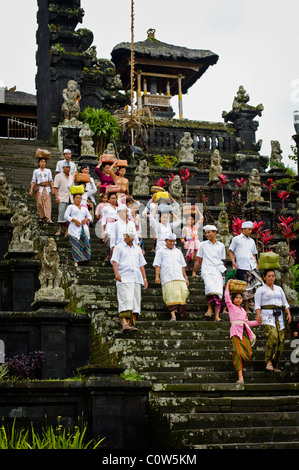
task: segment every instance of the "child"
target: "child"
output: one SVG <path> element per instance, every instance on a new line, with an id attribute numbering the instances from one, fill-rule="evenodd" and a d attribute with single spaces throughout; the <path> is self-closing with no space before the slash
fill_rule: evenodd
<path id="1" fill-rule="evenodd" d="M 200 242 L 198 236 L 198 231 L 204 220 L 203 216 L 196 206 L 196 211 L 199 215 L 199 219 L 195 224 L 195 217 L 189 214 L 186 220 L 187 224 L 183 227 L 182 231 L 182 235 L 181 239 L 185 249 L 186 249 L 185 259 L 187 266 L 191 267 L 192 271 L 192 277 L 195 277 L 199 262 L 199 260 L 196 255 Z"/>
<path id="2" fill-rule="evenodd" d="M 243 301 L 243 297 L 241 293 L 236 293 L 232 294 L 232 300 L 229 291 L 229 287 L 233 279 L 230 279 L 227 284 L 225 290 L 225 300 L 228 310 L 231 323 L 230 334 L 230 338 L 232 339 L 233 351 L 233 363 L 238 375 L 238 379 L 237 383 L 242 384 L 244 383 L 243 372 L 244 366 L 252 357 L 252 349 L 251 344 L 254 344 L 255 336 L 249 327 L 257 326 L 259 325 L 258 321 L 249 321 L 245 310 L 241 306 Z"/>
<path id="3" fill-rule="evenodd" d="M 101 222 L 102 216 L 102 212 L 104 208 L 105 207 L 109 204 L 108 201 L 108 194 L 104 193 L 101 193 L 100 196 L 100 201 L 101 201 L 97 206 L 95 211 L 95 215 L 100 222 Z"/>

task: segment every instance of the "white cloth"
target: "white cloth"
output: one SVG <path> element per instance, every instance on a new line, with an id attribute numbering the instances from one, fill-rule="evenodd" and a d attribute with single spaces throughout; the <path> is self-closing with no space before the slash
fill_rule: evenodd
<path id="1" fill-rule="evenodd" d="M 150 224 L 154 231 L 157 239 L 156 248 L 156 252 L 160 249 L 165 247 L 165 239 L 171 234 L 172 234 L 175 229 L 180 226 L 182 220 L 178 219 L 171 223 L 168 223 L 165 225 L 159 222 L 158 223 L 152 215 L 151 214 L 149 218 L 150 220 Z"/>
<path id="2" fill-rule="evenodd" d="M 226 254 L 225 247 L 223 243 L 217 240 L 214 245 L 210 240 L 206 240 L 201 242 L 197 252 L 197 256 L 202 259 L 201 272 L 204 272 L 210 268 L 217 268 L 223 274 L 226 270 L 222 260 L 226 260 Z"/>
<path id="3" fill-rule="evenodd" d="M 226 254 L 225 247 L 223 243 L 218 241 L 214 244 L 209 240 L 200 243 L 197 253 L 197 257 L 202 258 L 201 272 L 201 276 L 204 282 L 205 288 L 205 295 L 210 295 L 215 294 L 222 298 L 223 294 L 223 284 L 224 286 L 223 274 L 226 270 L 222 260 L 226 259 Z"/>
<path id="4" fill-rule="evenodd" d="M 234 253 L 237 266 L 238 264 L 238 269 L 247 270 L 251 270 L 256 269 L 257 265 L 254 255 L 258 254 L 257 253 L 256 245 L 253 239 L 242 234 L 240 234 L 232 239 L 229 249 Z"/>
<path id="5" fill-rule="evenodd" d="M 55 172 L 57 173 L 61 173 L 63 171 L 63 167 L 62 164 L 67 161 L 64 158 L 63 160 L 59 160 L 57 163 Z M 76 166 L 74 162 L 70 161 L 69 163 L 71 168 L 70 171 L 70 175 L 74 175 L 73 174 L 76 170 Z"/>
<path id="6" fill-rule="evenodd" d="M 272 310 L 264 309 L 260 308 L 264 305 L 272 305 L 283 306 L 289 309 L 289 305 L 283 290 L 280 286 L 274 285 L 273 290 L 265 284 L 258 288 L 255 294 L 254 300 L 255 306 L 255 310 L 257 309 L 261 309 L 262 322 L 263 325 L 269 325 L 275 327 L 275 318 Z M 278 317 L 281 330 L 285 328 L 284 322 L 283 315 L 281 315 Z"/>
<path id="7" fill-rule="evenodd" d="M 141 310 L 141 287 L 140 283 L 128 282 L 117 283 L 117 291 L 118 309 L 118 313 L 124 312 L 129 310 L 133 313 L 140 314 Z"/>
<path id="8" fill-rule="evenodd" d="M 72 220 L 73 218 L 81 222 L 83 219 L 87 218 L 92 221 L 92 217 L 90 213 L 86 207 L 82 206 L 79 209 L 76 205 L 72 204 L 68 206 L 64 215 L 65 220 L 70 223 L 68 229 L 68 234 L 79 240 L 80 240 L 82 226 L 77 226 L 74 221 L 73 223 Z M 87 235 L 89 239 L 89 231 L 87 231 Z"/>
<path id="9" fill-rule="evenodd" d="M 111 249 L 123 241 L 124 241 L 124 233 L 128 225 L 129 226 L 134 230 L 135 228 L 135 224 L 131 221 L 127 222 L 121 219 L 119 219 L 119 220 L 112 224 L 110 234 L 110 247 Z M 135 235 L 134 244 L 138 245 L 139 241 L 137 235 Z"/>
<path id="10" fill-rule="evenodd" d="M 186 267 L 186 263 L 184 257 L 182 253 L 179 249 L 175 247 L 172 250 L 166 247 L 160 249 L 157 251 L 154 259 L 153 266 L 160 266 L 160 273 L 161 285 L 174 280 L 180 280 L 185 281 L 182 270 L 183 267 Z"/>
<path id="11" fill-rule="evenodd" d="M 140 268 L 147 264 L 141 250 L 139 246 L 134 245 L 130 246 L 124 241 L 115 246 L 111 259 L 111 265 L 115 261 L 117 264 L 119 273 L 121 278 L 121 283 L 126 283 L 130 282 L 137 283 L 144 285 L 143 276 L 142 276 Z M 120 283 L 116 280 L 116 284 Z"/>
<path id="12" fill-rule="evenodd" d="M 94 179 L 95 178 L 90 177 L 90 179 L 91 181 L 86 184 L 86 192 L 88 192 L 88 196 L 95 205 L 96 203 L 94 196 L 94 195 L 97 191 L 96 185 Z"/>
<path id="13" fill-rule="evenodd" d="M 119 216 L 117 212 L 117 208 L 113 206 L 109 203 L 103 210 L 102 214 L 101 225 L 106 227 L 105 228 L 105 235 L 111 236 L 110 235 L 110 234 L 112 230 L 112 225 L 116 222 L 109 222 L 108 219 L 114 219 L 115 221 L 119 219 Z"/>
<path id="14" fill-rule="evenodd" d="M 45 168 L 42 170 L 39 168 L 33 171 L 32 182 L 33 182 L 37 185 L 48 182 L 49 184 L 52 180 L 53 181 L 51 169 Z M 51 188 L 50 186 L 46 186 L 46 190 L 48 194 L 51 193 Z M 39 188 L 39 193 L 42 195 L 44 187 L 42 186 L 40 187 Z"/>

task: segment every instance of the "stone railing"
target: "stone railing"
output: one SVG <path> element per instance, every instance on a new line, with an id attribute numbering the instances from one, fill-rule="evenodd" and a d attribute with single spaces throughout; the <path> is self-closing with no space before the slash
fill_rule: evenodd
<path id="1" fill-rule="evenodd" d="M 236 131 L 233 125 L 224 123 L 199 121 L 181 120 L 155 118 L 153 122 L 148 120 L 144 124 L 141 134 L 144 142 L 148 149 L 149 154 L 162 152 L 162 151 L 169 154 L 180 148 L 180 142 L 185 132 L 189 132 L 193 140 L 195 152 L 205 152 L 209 153 L 217 148 L 220 152 L 230 154 L 236 152 Z M 125 134 L 122 139 L 122 143 L 128 140 L 128 135 Z"/>

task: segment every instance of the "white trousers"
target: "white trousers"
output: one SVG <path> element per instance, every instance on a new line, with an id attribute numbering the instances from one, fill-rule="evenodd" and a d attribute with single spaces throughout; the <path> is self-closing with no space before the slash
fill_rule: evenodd
<path id="1" fill-rule="evenodd" d="M 117 291 L 118 309 L 118 313 L 130 310 L 133 314 L 134 313 L 140 314 L 141 308 L 141 284 L 133 282 L 122 282 L 117 284 Z"/>

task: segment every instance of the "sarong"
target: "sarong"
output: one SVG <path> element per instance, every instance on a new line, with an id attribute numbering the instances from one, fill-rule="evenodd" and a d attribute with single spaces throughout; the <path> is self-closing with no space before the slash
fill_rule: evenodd
<path id="1" fill-rule="evenodd" d="M 141 305 L 141 285 L 137 283 L 133 282 L 122 282 L 117 284 L 117 292 L 118 308 L 119 318 L 128 318 L 133 320 L 132 314 L 136 315 L 140 315 Z"/>
<path id="2" fill-rule="evenodd" d="M 189 291 L 185 281 L 179 280 L 173 280 L 175 281 L 170 281 L 162 285 L 162 292 L 163 300 L 167 306 L 170 312 L 179 311 L 181 316 L 184 316 L 185 310 L 186 301 L 189 295 Z"/>
<path id="3" fill-rule="evenodd" d="M 275 318 L 276 327 L 269 325 L 262 325 L 262 328 L 267 340 L 265 352 L 265 361 L 266 363 L 271 361 L 274 368 L 277 368 L 283 352 L 285 341 L 285 329 L 280 329 L 279 319 Z"/>
<path id="4" fill-rule="evenodd" d="M 81 233 L 80 240 L 74 237 L 69 235 L 70 244 L 71 244 L 72 253 L 73 257 L 76 262 L 81 262 L 88 261 L 91 257 L 91 249 L 89 240 L 84 231 L 82 227 Z"/>
<path id="5" fill-rule="evenodd" d="M 236 272 L 236 276 L 238 280 L 242 280 L 248 283 L 247 284 L 246 290 L 243 294 L 243 296 L 244 300 L 248 300 L 253 298 L 255 294 L 257 288 L 263 285 L 263 280 L 261 275 L 258 270 L 254 269 L 255 270 L 245 270 L 237 269 Z"/>
<path id="6" fill-rule="evenodd" d="M 51 220 L 51 212 L 52 208 L 51 203 L 51 193 L 47 193 L 47 187 L 45 186 L 44 185 L 43 190 L 41 195 L 39 191 L 36 191 L 35 195 L 37 210 L 40 219 L 46 218 L 47 220 Z"/>
<path id="7" fill-rule="evenodd" d="M 236 371 L 242 370 L 245 365 L 252 357 L 252 349 L 250 341 L 246 331 L 244 329 L 242 340 L 237 336 L 232 336 L 233 356 L 233 364 Z"/>
<path id="8" fill-rule="evenodd" d="M 215 294 L 210 294 L 212 295 L 207 295 L 206 298 L 208 304 L 216 305 L 218 312 L 220 313 L 221 310 L 224 305 L 223 299 L 222 301 L 219 296 Z"/>

